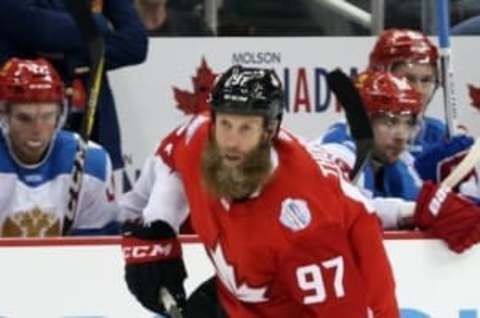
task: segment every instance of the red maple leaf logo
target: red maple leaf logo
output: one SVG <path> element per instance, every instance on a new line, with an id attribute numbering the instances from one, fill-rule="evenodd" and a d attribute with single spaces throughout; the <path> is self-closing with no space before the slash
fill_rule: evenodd
<path id="1" fill-rule="evenodd" d="M 211 68 L 208 65 L 204 58 L 202 58 L 201 66 L 197 68 L 196 76 L 192 77 L 193 89 L 194 89 L 193 93 L 185 90 L 180 89 L 174 86 L 173 89 L 175 101 L 177 102 L 177 108 L 184 112 L 186 114 L 196 114 L 209 109 L 208 98 L 214 82 L 218 74 L 212 72 Z"/>
<path id="2" fill-rule="evenodd" d="M 476 87 L 471 84 L 468 84 L 469 94 L 469 95 L 471 99 L 471 105 L 477 109 L 478 110 L 480 110 L 480 87 Z"/>

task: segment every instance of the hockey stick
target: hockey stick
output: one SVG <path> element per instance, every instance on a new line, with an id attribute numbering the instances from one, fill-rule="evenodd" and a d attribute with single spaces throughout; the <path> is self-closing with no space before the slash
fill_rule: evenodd
<path id="1" fill-rule="evenodd" d="M 465 157 L 455 168 L 448 176 L 448 177 L 441 182 L 442 187 L 452 188 L 456 186 L 462 179 L 470 173 L 475 166 L 480 160 L 480 138 L 477 138 L 474 143 Z"/>
<path id="2" fill-rule="evenodd" d="M 449 15 L 449 0 L 437 0 L 436 3 L 437 30 L 440 49 L 440 59 L 441 75 L 440 75 L 443 93 L 444 110 L 447 126 L 448 137 L 454 136 L 457 132 L 457 105 L 455 93 L 453 67 L 452 69 L 451 60 L 450 30 Z"/>
<path id="3" fill-rule="evenodd" d="M 342 105 L 345 111 L 347 121 L 350 128 L 350 132 L 356 146 L 355 161 L 354 165 L 350 174 L 351 183 L 356 183 L 360 173 L 370 157 L 373 146 L 373 132 L 370 125 L 370 121 L 365 109 L 361 98 L 357 90 L 349 77 L 339 69 L 337 69 L 327 74 L 327 82 L 330 88 L 335 94 L 338 100 Z"/>
<path id="4" fill-rule="evenodd" d="M 105 47 L 103 38 L 100 34 L 92 16 L 89 0 L 64 0 L 68 10 L 73 17 L 77 24 L 84 40 L 88 46 L 90 61 L 90 78 L 88 99 L 81 131 L 81 138 L 78 142 L 78 148 L 75 156 L 72 173 L 72 181 L 69 188 L 69 200 L 63 226 L 63 235 L 67 235 L 70 231 L 73 225 L 78 204 L 81 187 L 83 179 L 88 141 L 90 135 L 93 127 L 94 117 L 96 111 L 102 80 L 104 75 L 105 61 L 104 53 Z"/>
<path id="5" fill-rule="evenodd" d="M 161 287 L 159 295 L 159 298 L 165 309 L 171 318 L 183 318 L 181 311 L 178 306 L 176 301 L 170 293 L 165 287 Z"/>

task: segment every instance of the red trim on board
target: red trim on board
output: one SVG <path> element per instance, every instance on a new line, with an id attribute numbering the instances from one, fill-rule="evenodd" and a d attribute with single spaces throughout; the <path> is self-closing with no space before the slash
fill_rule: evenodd
<path id="1" fill-rule="evenodd" d="M 97 245 L 120 245 L 121 238 L 118 236 L 93 236 L 87 237 L 78 236 L 74 237 L 60 237 L 38 238 L 0 238 L 0 247 L 25 247 L 48 246 L 74 246 Z M 408 240 L 429 239 L 433 239 L 433 237 L 418 231 L 388 231 L 384 233 L 384 239 L 389 240 Z M 195 235 L 180 235 L 180 243 L 200 243 L 199 238 Z"/>
<path id="2" fill-rule="evenodd" d="M 59 237 L 37 238 L 0 238 L 0 247 L 25 247 L 48 246 L 73 246 L 96 245 L 120 245 L 121 240 L 120 236 L 78 236 L 74 237 Z M 200 243 L 196 235 L 181 235 L 179 240 L 183 243 Z"/>

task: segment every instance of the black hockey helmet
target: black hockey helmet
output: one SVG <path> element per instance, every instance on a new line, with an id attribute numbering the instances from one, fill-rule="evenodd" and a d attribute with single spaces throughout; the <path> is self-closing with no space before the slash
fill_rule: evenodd
<path id="1" fill-rule="evenodd" d="M 212 90 L 210 104 L 214 114 L 218 112 L 252 115 L 259 115 L 264 117 L 267 129 L 278 129 L 280 123 L 282 118 L 283 106 L 283 93 L 280 80 L 278 76 L 273 69 L 255 68 L 247 68 L 240 65 L 234 65 L 225 72 L 218 80 Z"/>

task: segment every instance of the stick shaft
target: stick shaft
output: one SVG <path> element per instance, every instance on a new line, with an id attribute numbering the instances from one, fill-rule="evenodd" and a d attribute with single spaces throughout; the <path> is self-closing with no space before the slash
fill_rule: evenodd
<path id="1" fill-rule="evenodd" d="M 98 30 L 93 18 L 90 6 L 90 1 L 86 0 L 64 0 L 66 7 L 76 22 L 85 42 L 88 47 L 90 58 L 89 70 L 90 68 L 89 90 L 88 99 L 85 112 L 81 134 L 81 140 L 78 140 L 78 146 L 73 166 L 71 182 L 68 191 L 69 198 L 62 231 L 63 235 L 68 235 L 74 223 L 78 207 L 83 180 L 88 142 L 92 129 L 103 77 L 104 76 L 105 60 L 104 52 L 105 48 L 104 40 Z"/>
<path id="2" fill-rule="evenodd" d="M 444 106 L 444 110 L 449 138 L 457 133 L 457 104 L 455 96 L 454 75 L 451 60 L 450 30 L 449 13 L 449 7 L 448 0 L 437 0 L 436 4 L 437 26 L 437 30 L 440 49 L 440 63 L 441 81 L 443 93 Z"/>
<path id="3" fill-rule="evenodd" d="M 327 74 L 327 81 L 330 88 L 344 108 L 346 117 L 350 130 L 351 135 L 356 145 L 355 162 L 350 175 L 352 183 L 356 183 L 366 163 L 369 159 L 373 146 L 373 132 L 370 125 L 370 121 L 364 107 L 363 102 L 357 90 L 349 77 L 338 69 Z"/>
<path id="4" fill-rule="evenodd" d="M 442 180 L 441 186 L 451 188 L 455 187 L 466 175 L 470 173 L 475 166 L 480 160 L 480 138 L 477 138 L 475 142 L 470 149 L 468 153 L 465 157 L 460 163 L 448 176 L 443 182 Z"/>
<path id="5" fill-rule="evenodd" d="M 165 309 L 170 316 L 172 318 L 183 318 L 181 311 L 178 306 L 176 301 L 170 293 L 164 286 L 160 290 L 159 298 L 163 305 L 164 305 Z"/>

